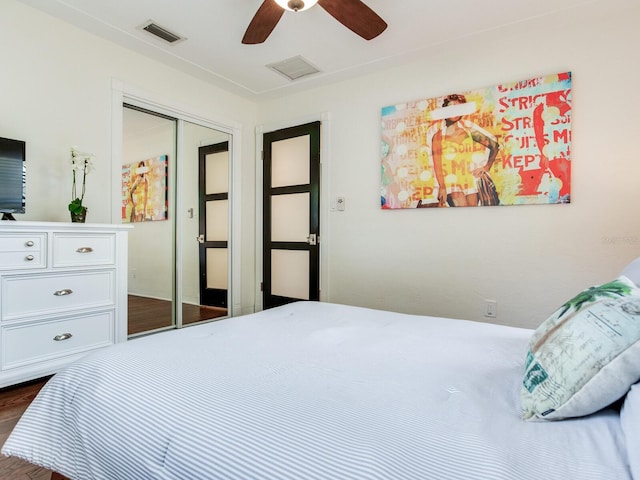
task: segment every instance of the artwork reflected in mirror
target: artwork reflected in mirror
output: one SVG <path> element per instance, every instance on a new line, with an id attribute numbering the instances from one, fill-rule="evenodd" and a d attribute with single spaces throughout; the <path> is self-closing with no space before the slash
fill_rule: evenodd
<path id="1" fill-rule="evenodd" d="M 168 155 L 163 155 L 123 165 L 122 174 L 122 223 L 129 223 L 149 221 L 168 220 L 168 191 L 167 187 L 168 165 Z"/>

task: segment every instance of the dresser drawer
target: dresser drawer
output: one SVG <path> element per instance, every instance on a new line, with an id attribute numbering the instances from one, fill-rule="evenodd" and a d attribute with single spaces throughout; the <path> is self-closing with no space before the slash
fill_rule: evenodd
<path id="1" fill-rule="evenodd" d="M 73 354 L 112 344 L 114 327 L 114 315 L 112 311 L 105 312 L 45 322 L 6 326 L 2 326 L 2 360 L 3 370 L 19 367 L 27 364 Z"/>
<path id="2" fill-rule="evenodd" d="M 93 308 L 111 306 L 115 304 L 115 271 L 111 270 L 74 273 L 9 276 L 2 277 L 1 293 L 2 297 L 2 320 L 4 321 L 40 313 L 52 314 L 88 308 Z"/>
<path id="3" fill-rule="evenodd" d="M 115 234 L 82 234 L 84 235 L 61 233 L 53 233 L 53 244 L 52 267 L 57 268 L 65 267 L 115 265 Z"/>
<path id="4" fill-rule="evenodd" d="M 46 245 L 46 234 L 4 234 L 0 235 L 0 270 L 42 268 L 46 267 L 46 257 L 45 253 Z"/>

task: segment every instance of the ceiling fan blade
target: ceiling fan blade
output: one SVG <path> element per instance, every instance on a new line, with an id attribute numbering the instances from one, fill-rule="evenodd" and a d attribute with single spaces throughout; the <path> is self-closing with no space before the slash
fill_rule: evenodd
<path id="1" fill-rule="evenodd" d="M 284 13 L 284 9 L 277 4 L 274 0 L 264 0 L 249 25 L 242 40 L 242 44 L 258 44 L 264 42 L 272 32 Z"/>
<path id="2" fill-rule="evenodd" d="M 387 27 L 387 23 L 370 8 L 360 0 L 319 0 L 318 3 L 332 16 L 346 27 L 366 40 L 370 40 L 381 34 Z"/>

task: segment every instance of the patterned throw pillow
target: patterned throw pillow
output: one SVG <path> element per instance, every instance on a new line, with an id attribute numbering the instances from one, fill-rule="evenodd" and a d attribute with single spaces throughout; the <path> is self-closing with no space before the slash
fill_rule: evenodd
<path id="1" fill-rule="evenodd" d="M 640 380 L 640 289 L 624 275 L 614 281 L 587 289 L 563 305 L 538 327 L 531 338 L 525 364 L 525 374 L 521 391 L 523 418 L 554 420 L 587 415 L 602 409 L 623 396 L 634 382 Z"/>

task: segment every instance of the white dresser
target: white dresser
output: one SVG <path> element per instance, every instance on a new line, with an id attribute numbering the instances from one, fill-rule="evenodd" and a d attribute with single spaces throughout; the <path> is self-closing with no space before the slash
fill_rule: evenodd
<path id="1" fill-rule="evenodd" d="M 2 221 L 0 225 L 0 388 L 54 373 L 67 364 L 90 351 L 127 340 L 127 239 L 130 226 L 94 224 Z"/>

